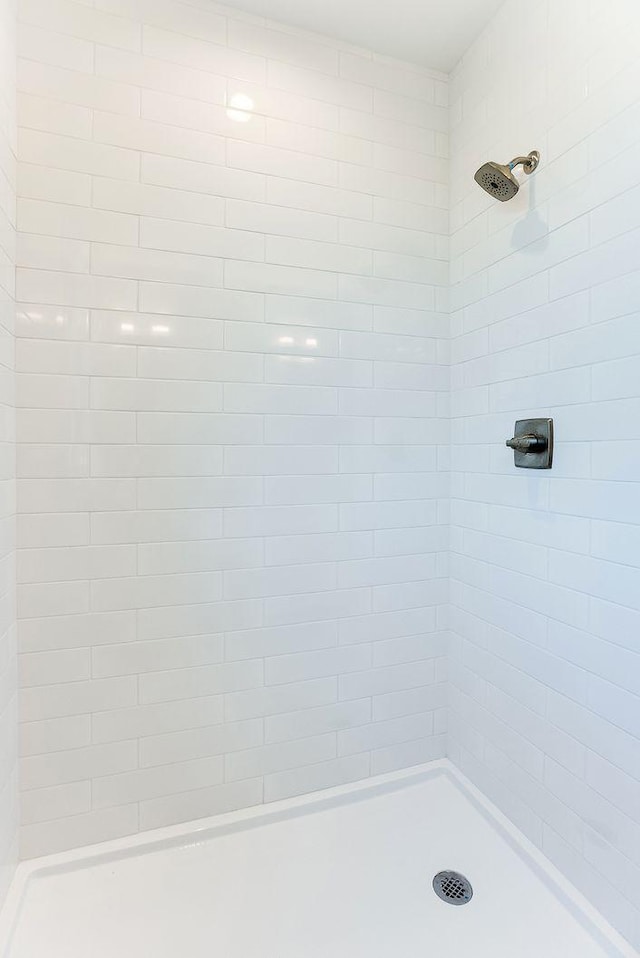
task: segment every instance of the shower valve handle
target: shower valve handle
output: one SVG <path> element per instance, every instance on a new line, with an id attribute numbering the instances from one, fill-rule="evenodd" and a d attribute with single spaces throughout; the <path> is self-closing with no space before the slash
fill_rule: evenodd
<path id="1" fill-rule="evenodd" d="M 554 438 L 553 419 L 531 418 L 516 421 L 512 438 L 506 441 L 506 446 L 512 449 L 514 453 L 514 465 L 519 468 L 536 469 L 548 469 L 552 468 Z"/>
<path id="2" fill-rule="evenodd" d="M 506 446 L 522 453 L 539 453 L 544 451 L 548 447 L 547 438 L 531 434 L 512 438 L 506 441 Z"/>

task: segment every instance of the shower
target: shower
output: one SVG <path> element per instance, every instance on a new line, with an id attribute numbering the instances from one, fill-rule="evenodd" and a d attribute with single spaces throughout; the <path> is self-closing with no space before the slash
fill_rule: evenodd
<path id="1" fill-rule="evenodd" d="M 519 190 L 520 184 L 513 174 L 514 168 L 521 165 L 528 176 L 537 168 L 540 158 L 540 153 L 534 150 L 526 156 L 519 156 L 513 159 L 509 164 L 505 165 L 494 162 L 487 162 L 478 169 L 474 177 L 477 183 L 488 193 L 502 202 L 506 202 L 515 196 Z"/>

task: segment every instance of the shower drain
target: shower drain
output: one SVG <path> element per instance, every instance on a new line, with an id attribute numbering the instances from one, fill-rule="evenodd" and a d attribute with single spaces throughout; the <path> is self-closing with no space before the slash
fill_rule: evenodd
<path id="1" fill-rule="evenodd" d="M 471 883 L 460 873 L 453 871 L 440 871 L 433 879 L 433 888 L 438 897 L 450 904 L 458 906 L 463 905 L 469 902 L 473 896 L 473 889 Z"/>

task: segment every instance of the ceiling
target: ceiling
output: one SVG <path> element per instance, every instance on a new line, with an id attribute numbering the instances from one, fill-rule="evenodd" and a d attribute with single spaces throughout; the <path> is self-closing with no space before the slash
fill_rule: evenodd
<path id="1" fill-rule="evenodd" d="M 304 28 L 362 46 L 380 53 L 410 61 L 442 71 L 449 72 L 502 3 L 502 0 L 226 0 L 227 5 L 268 18 Z"/>

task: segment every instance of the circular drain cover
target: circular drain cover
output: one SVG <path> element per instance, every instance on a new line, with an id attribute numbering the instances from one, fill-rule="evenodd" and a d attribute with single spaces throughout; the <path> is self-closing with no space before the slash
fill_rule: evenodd
<path id="1" fill-rule="evenodd" d="M 469 902 L 473 896 L 473 889 L 471 883 L 461 874 L 454 871 L 440 871 L 433 879 L 433 888 L 438 897 L 450 904 L 458 906 L 463 905 Z"/>

